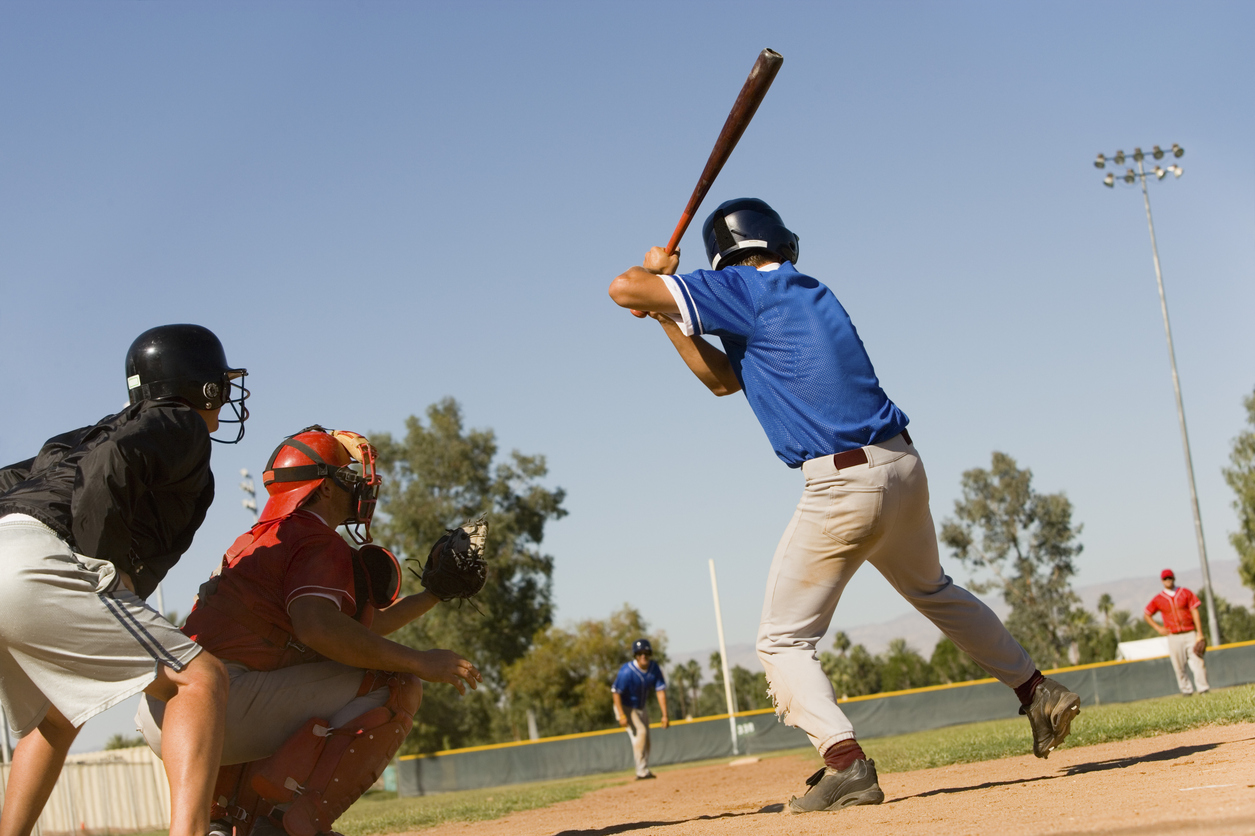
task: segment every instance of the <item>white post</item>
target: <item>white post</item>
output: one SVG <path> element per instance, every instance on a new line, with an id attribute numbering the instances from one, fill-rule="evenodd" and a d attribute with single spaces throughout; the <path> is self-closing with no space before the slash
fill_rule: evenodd
<path id="1" fill-rule="evenodd" d="M 156 588 L 157 610 L 159 615 L 160 615 L 164 618 L 166 615 L 164 604 L 164 600 L 162 584 L 159 582 Z"/>
<path id="2" fill-rule="evenodd" d="M 12 759 L 12 753 L 7 716 L 3 708 L 4 707 L 0 707 L 0 741 L 2 741 L 2 759 L 0 763 L 10 763 Z"/>
<path id="3" fill-rule="evenodd" d="M 733 755 L 739 754 L 732 685 L 729 666 L 719 598 L 714 560 L 710 558 L 709 563 L 720 651 L 725 694 L 729 718 Z"/>

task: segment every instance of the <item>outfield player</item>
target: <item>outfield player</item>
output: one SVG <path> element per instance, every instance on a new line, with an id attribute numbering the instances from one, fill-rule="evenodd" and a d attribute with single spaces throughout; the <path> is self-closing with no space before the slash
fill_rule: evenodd
<path id="1" fill-rule="evenodd" d="M 354 539 L 366 542 L 381 478 L 374 471 L 374 449 L 361 434 L 312 427 L 282 441 L 262 473 L 269 499 L 256 525 L 234 543 L 210 581 L 203 585 L 183 631 L 225 661 L 230 680 L 225 733 L 213 833 L 240 836 L 306 836 L 331 832 L 334 820 L 378 778 L 405 738 L 421 700 L 423 679 L 476 688 L 481 676 L 472 663 L 449 650 L 418 651 L 383 638 L 431 609 L 440 600 L 426 591 L 397 600 L 401 571 L 392 555 L 375 545 L 354 549 L 335 531 L 340 525 L 355 526 Z M 177 753 L 168 738 L 169 712 L 150 698 L 142 704 L 136 721 L 152 749 L 165 759 Z M 259 784 L 276 791 L 258 794 Z"/>
<path id="2" fill-rule="evenodd" d="M 940 566 L 923 465 L 908 431 L 908 418 L 884 393 L 848 314 L 828 287 L 797 270 L 798 239 L 764 201 L 746 198 L 725 202 L 704 222 L 703 235 L 712 269 L 677 276 L 678 258 L 657 247 L 611 283 L 609 294 L 618 305 L 653 316 L 691 371 L 717 396 L 743 391 L 780 459 L 803 472 L 806 489 L 776 551 L 769 573 L 757 645 L 776 708 L 786 723 L 804 729 L 826 763 L 810 780 L 808 793 L 789 802 L 793 812 L 806 812 L 883 801 L 873 761 L 867 760 L 816 657 L 816 646 L 826 632 L 843 589 L 859 566 L 868 561 L 913 605 L 988 672 L 1015 690 L 1032 728 L 1034 754 L 1043 758 L 1065 738 L 1080 707 L 1077 695 L 1044 676 L 987 606 L 951 581 Z M 723 352 L 700 337 L 706 334 L 720 337 Z"/>
<path id="3" fill-rule="evenodd" d="M 1163 590 L 1152 599 L 1144 610 L 1144 620 L 1161 635 L 1168 637 L 1170 659 L 1182 696 L 1191 696 L 1196 688 L 1199 694 L 1207 693 L 1209 689 L 1203 655 L 1206 646 L 1199 609 L 1202 603 L 1192 591 L 1184 587 L 1176 587 L 1174 572 L 1166 568 L 1161 574 Z M 1153 617 L 1157 613 L 1161 614 L 1163 625 L 1156 622 Z M 1193 685 L 1186 671 L 1187 665 L 1194 678 Z"/>
<path id="4" fill-rule="evenodd" d="M 232 443 L 244 435 L 244 369 L 230 368 L 218 338 L 200 325 L 170 325 L 147 330 L 132 343 L 125 362 L 131 405 L 98 423 L 51 438 L 35 457 L 0 471 L 0 685 L 0 697 L 12 728 L 22 739 L 15 749 L 0 816 L 2 836 L 29 835 L 52 791 L 69 748 L 85 721 L 142 690 L 165 706 L 174 754 L 165 764 L 171 792 L 171 835 L 203 836 L 222 737 L 227 680 L 223 665 L 143 602 L 190 545 L 215 494 L 210 464 L 211 434 L 219 428 L 221 406 L 231 404 L 239 429 Z"/>
<path id="5" fill-rule="evenodd" d="M 661 668 L 652 659 L 652 645 L 647 639 L 641 638 L 634 642 L 632 648 L 633 660 L 622 665 L 612 686 L 612 697 L 616 719 L 622 727 L 626 729 L 632 742 L 637 780 L 656 778 L 647 766 L 650 748 L 649 730 L 650 726 L 647 708 L 650 693 L 656 694 L 660 706 L 662 728 L 668 728 L 669 721 L 665 690 L 666 684 Z"/>

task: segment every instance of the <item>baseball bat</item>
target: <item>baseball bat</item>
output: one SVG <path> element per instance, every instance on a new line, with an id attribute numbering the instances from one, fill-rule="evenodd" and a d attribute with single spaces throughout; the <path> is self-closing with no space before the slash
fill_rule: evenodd
<path id="1" fill-rule="evenodd" d="M 783 63 L 783 56 L 768 48 L 760 53 L 735 101 L 710 155 L 703 171 L 666 248 L 668 254 L 674 253 L 700 205 L 752 119 Z"/>
<path id="2" fill-rule="evenodd" d="M 753 117 L 783 63 L 783 56 L 767 47 L 759 55 L 734 103 L 703 170 L 665 250 L 668 255 L 673 254 L 714 181 L 731 154 Z M 632 315 L 642 318 L 646 316 L 644 312 L 632 310 Z"/>

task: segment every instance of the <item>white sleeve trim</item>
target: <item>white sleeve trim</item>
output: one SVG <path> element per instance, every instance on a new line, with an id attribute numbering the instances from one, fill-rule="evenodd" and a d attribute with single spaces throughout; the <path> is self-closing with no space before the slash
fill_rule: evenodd
<path id="1" fill-rule="evenodd" d="M 679 325 L 682 332 L 687 336 L 693 336 L 701 332 L 700 314 L 698 320 L 695 324 L 689 317 L 690 309 L 696 312 L 696 306 L 691 304 L 691 298 L 686 287 L 678 276 L 664 275 L 659 276 L 673 297 L 680 312 L 679 314 L 667 314 Z"/>

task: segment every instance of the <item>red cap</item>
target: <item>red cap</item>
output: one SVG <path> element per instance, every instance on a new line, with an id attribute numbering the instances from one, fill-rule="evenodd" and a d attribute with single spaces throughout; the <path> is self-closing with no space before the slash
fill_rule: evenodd
<path id="1" fill-rule="evenodd" d="M 1173 571 L 1170 569 L 1164 569 L 1161 574 L 1161 580 L 1164 579 L 1175 578 Z"/>

